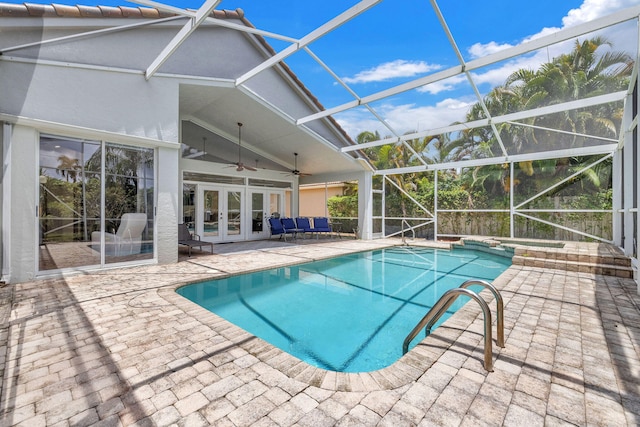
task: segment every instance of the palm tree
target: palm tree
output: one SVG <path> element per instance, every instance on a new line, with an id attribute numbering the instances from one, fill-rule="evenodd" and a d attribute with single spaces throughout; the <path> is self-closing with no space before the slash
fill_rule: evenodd
<path id="1" fill-rule="evenodd" d="M 484 102 L 491 115 L 496 116 L 612 92 L 627 88 L 633 64 L 631 57 L 623 52 L 602 52 L 602 48 L 612 45 L 604 37 L 597 37 L 582 41 L 576 40 L 572 52 L 555 57 L 551 62 L 543 64 L 537 71 L 522 69 L 511 74 L 502 86 L 495 88 L 485 97 Z M 501 138 L 510 153 L 524 153 L 536 146 L 536 150 L 553 150 L 559 147 L 578 147 L 587 143 L 586 138 L 575 134 L 590 135 L 615 138 L 621 123 L 622 108 L 615 104 L 607 104 L 526 119 L 522 123 L 536 128 L 509 123 L 504 123 L 498 126 Z M 541 182 L 540 172 L 552 170 L 527 161 L 517 165 L 514 183 L 523 184 L 531 179 Z M 469 147 L 482 147 L 490 150 L 495 144 L 495 136 L 489 131 L 485 134 L 477 133 L 478 139 L 466 138 L 465 145 Z M 467 115 L 469 121 L 484 118 L 484 111 L 476 103 Z M 574 133 L 570 134 L 559 134 L 541 128 L 557 129 Z M 557 178 L 557 166 L 552 175 L 545 178 Z M 508 191 L 506 184 L 503 189 Z"/>

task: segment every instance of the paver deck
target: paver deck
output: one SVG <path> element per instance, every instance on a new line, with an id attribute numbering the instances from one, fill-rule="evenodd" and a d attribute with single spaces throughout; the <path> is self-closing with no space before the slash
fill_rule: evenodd
<path id="1" fill-rule="evenodd" d="M 172 265 L 135 267 L 0 287 L 0 373 L 3 379 L 0 397 L 0 425 L 48 426 L 117 425 L 244 426 L 479 426 L 640 425 L 640 300 L 633 279 L 595 274 L 584 268 L 555 269 L 526 264 L 514 265 L 493 282 L 504 295 L 506 348 L 494 347 L 494 372 L 483 369 L 482 322 L 479 307 L 468 304 L 390 368 L 368 374 L 340 374 L 311 367 L 178 296 L 173 290 L 180 284 L 252 270 L 288 264 L 389 245 L 389 241 L 322 240 L 283 244 L 276 242 L 219 245 L 214 255 L 201 254 Z M 579 244 L 566 249 L 582 255 L 616 251 L 603 245 Z"/>

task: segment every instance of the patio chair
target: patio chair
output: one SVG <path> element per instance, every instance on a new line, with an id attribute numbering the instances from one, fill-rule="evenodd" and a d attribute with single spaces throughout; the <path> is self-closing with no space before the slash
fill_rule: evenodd
<path id="1" fill-rule="evenodd" d="M 270 236 L 274 236 L 276 235 L 282 238 L 284 237 L 285 242 L 288 234 L 293 235 L 294 233 L 293 231 L 287 230 L 284 228 L 282 220 L 279 218 L 273 217 L 269 217 Z"/>
<path id="2" fill-rule="evenodd" d="M 327 233 L 331 234 L 333 231 L 331 224 L 329 222 L 327 217 L 315 217 L 313 221 L 313 228 L 317 234 L 322 233 Z"/>
<path id="3" fill-rule="evenodd" d="M 305 235 L 306 237 L 306 233 L 311 233 L 312 238 L 315 231 L 315 229 L 311 227 L 310 219 L 306 217 L 299 217 L 295 219 L 295 221 L 298 229 L 302 230 L 303 235 L 303 239 Z"/>
<path id="4" fill-rule="evenodd" d="M 214 243 L 200 240 L 200 236 L 196 234 L 192 234 L 189 230 L 185 223 L 179 225 L 178 245 L 187 246 L 189 250 L 189 258 L 191 255 L 191 249 L 195 247 L 200 249 L 202 252 L 204 246 L 209 246 L 213 255 L 213 244 Z"/>
<path id="5" fill-rule="evenodd" d="M 296 239 L 298 233 L 303 232 L 303 230 L 297 227 L 296 223 L 293 218 L 281 218 L 281 222 L 286 234 L 292 234 L 295 240 L 295 237 Z"/>
<path id="6" fill-rule="evenodd" d="M 126 213 L 121 216 L 120 224 L 116 233 L 111 233 L 105 232 L 105 254 L 108 256 L 123 256 L 137 254 L 141 253 L 142 241 L 142 234 L 147 224 L 147 214 L 143 213 Z M 94 247 L 99 247 L 101 231 L 94 231 L 91 236 Z"/>
<path id="7" fill-rule="evenodd" d="M 283 235 L 285 235 L 285 241 L 286 239 L 285 231 L 279 218 L 277 217 L 271 217 L 268 219 L 270 231 L 270 237 L 275 236 L 279 236 L 281 239 Z"/>

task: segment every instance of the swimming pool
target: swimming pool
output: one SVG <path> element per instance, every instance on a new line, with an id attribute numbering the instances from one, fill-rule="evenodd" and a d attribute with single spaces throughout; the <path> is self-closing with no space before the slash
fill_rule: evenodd
<path id="1" fill-rule="evenodd" d="M 340 372 L 369 372 L 389 366 L 402 356 L 402 343 L 406 336 L 446 290 L 457 287 L 469 278 L 492 281 L 512 264 L 509 258 L 477 251 L 458 249 L 453 251 L 424 248 L 394 247 L 380 250 L 358 253 L 299 265 L 284 267 L 189 285 L 179 288 L 177 293 L 281 349 L 317 367 Z M 461 297 L 450 309 L 440 322 L 464 304 L 469 298 Z M 412 346 L 425 336 L 419 335 Z"/>

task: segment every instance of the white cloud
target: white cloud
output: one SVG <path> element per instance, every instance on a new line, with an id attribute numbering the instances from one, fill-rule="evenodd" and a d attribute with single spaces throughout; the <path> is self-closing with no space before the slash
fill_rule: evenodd
<path id="1" fill-rule="evenodd" d="M 402 77 L 410 77 L 435 70 L 440 69 L 441 65 L 429 64 L 423 61 L 410 61 L 397 59 L 393 61 L 381 64 L 371 69 L 360 72 L 352 77 L 343 77 L 344 83 L 364 83 L 377 82 L 389 80 Z"/>
<path id="2" fill-rule="evenodd" d="M 417 106 L 413 104 L 394 105 L 389 103 L 377 107 L 376 112 L 385 118 L 388 124 L 397 132 L 401 134 L 410 131 L 420 131 L 447 126 L 463 117 L 470 107 L 475 103 L 475 99 L 460 99 L 448 98 L 432 106 Z M 384 138 L 391 135 L 391 131 L 383 125 L 367 112 L 362 110 L 350 110 L 334 116 L 342 128 L 355 140 L 358 134 L 364 131 L 378 132 Z"/>
<path id="3" fill-rule="evenodd" d="M 487 71 L 477 70 L 472 73 L 476 85 L 487 84 L 493 87 L 504 83 L 508 76 L 519 69 L 537 69 L 542 63 L 546 62 L 567 50 L 567 45 L 574 42 L 569 41 L 551 46 L 544 50 L 536 53 L 515 58 Z M 593 20 L 630 6 L 639 4 L 640 0 L 585 0 L 580 7 L 569 11 L 562 21 L 562 28 L 547 27 L 523 39 L 522 43 L 557 32 L 561 29 Z M 630 35 L 627 30 L 635 31 L 632 25 L 619 25 L 613 30 L 601 32 L 612 42 L 615 50 L 627 51 L 634 47 L 636 36 Z M 474 58 L 482 57 L 513 46 L 511 44 L 493 41 L 486 43 L 475 43 L 468 50 L 469 54 Z M 455 77 L 420 88 L 419 91 L 435 94 L 445 91 L 459 89 L 461 84 L 466 84 L 466 78 Z"/>
<path id="4" fill-rule="evenodd" d="M 638 5 L 639 0 L 585 0 L 580 7 L 569 11 L 566 16 L 562 18 L 562 28 L 550 27 L 545 27 L 536 33 L 524 38 L 521 43 L 523 43 L 554 33 L 562 29 L 591 21 L 614 12 L 634 5 Z M 487 43 L 476 43 L 467 49 L 472 58 L 477 58 L 491 54 L 506 48 L 512 47 L 512 45 L 507 43 L 499 43 L 495 41 L 491 41 Z M 614 46 L 619 45 L 614 42 Z M 531 62 L 526 59 L 523 60 Z"/>
<path id="5" fill-rule="evenodd" d="M 473 58 L 477 58 L 485 56 L 507 48 L 512 47 L 512 45 L 506 43 L 504 44 L 499 44 L 494 41 L 484 44 L 480 43 L 476 43 L 468 49 L 469 52 Z"/>
<path id="6" fill-rule="evenodd" d="M 443 80 L 437 81 L 421 87 L 417 89 L 418 92 L 429 93 L 433 95 L 438 94 L 442 92 L 449 91 L 457 88 L 463 83 L 467 81 L 466 76 L 461 74 Z"/>
<path id="7" fill-rule="evenodd" d="M 446 126 L 456 121 L 463 120 L 470 107 L 478 99 L 465 97 L 460 99 L 449 98 L 431 106 L 417 106 L 413 104 L 399 105 L 386 104 L 382 107 L 376 107 L 376 111 L 399 133 L 415 130 L 421 130 Z M 489 68 L 472 71 L 472 76 L 476 84 L 492 87 L 503 84 L 508 76 L 519 69 L 537 69 L 542 63 L 546 62 L 571 48 L 572 41 L 566 41 L 528 55 L 520 56 Z M 525 38 L 521 42 L 527 41 L 554 33 L 563 28 L 583 23 L 631 6 L 640 4 L 640 0 L 585 0 L 580 7 L 569 11 L 562 21 L 562 28 L 545 28 Z M 378 131 L 384 137 L 391 132 L 373 117 L 360 111 L 351 110 L 335 117 L 353 139 L 363 130 Z M 629 22 L 598 32 L 611 41 L 616 51 L 631 51 L 636 48 L 637 32 L 635 22 Z M 471 89 L 465 75 L 459 75 L 418 88 L 417 91 L 434 95 L 460 89 L 466 84 L 471 95 Z M 474 58 L 481 57 L 512 46 L 507 43 L 493 41 L 484 44 L 476 43 L 469 48 L 469 52 Z M 383 76 L 385 69 L 392 68 L 392 64 L 407 61 L 394 61 L 361 73 L 352 78 L 354 82 L 375 81 L 373 75 Z M 594 36 L 587 34 L 584 38 Z"/>
<path id="8" fill-rule="evenodd" d="M 584 0 L 583 4 L 578 8 L 570 10 L 567 15 L 562 20 L 563 26 L 564 28 L 591 21 L 600 17 L 605 16 L 615 11 L 639 4 L 637 0 Z"/>

